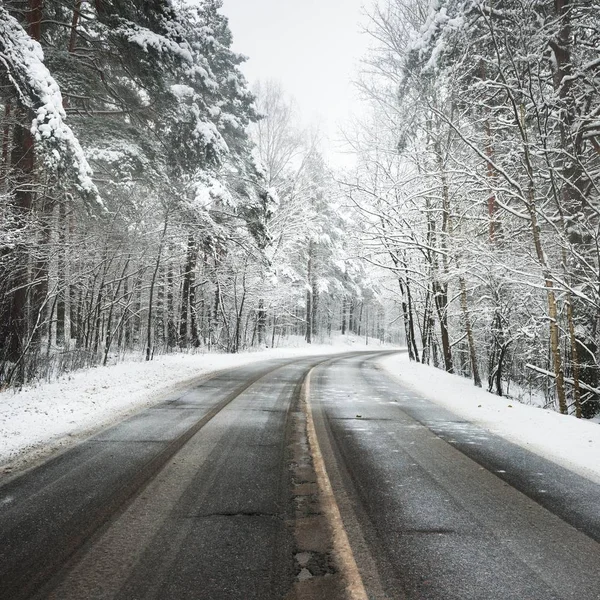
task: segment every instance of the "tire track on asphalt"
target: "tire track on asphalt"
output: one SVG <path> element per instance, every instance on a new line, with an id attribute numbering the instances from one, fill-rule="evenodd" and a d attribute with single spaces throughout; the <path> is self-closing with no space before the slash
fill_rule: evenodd
<path id="1" fill-rule="evenodd" d="M 227 396 L 217 403 L 194 424 L 168 443 L 136 472 L 133 478 L 113 493 L 108 500 L 95 510 L 93 516 L 87 520 L 83 528 L 67 533 L 66 539 L 46 541 L 46 547 L 42 549 L 36 548 L 37 554 L 22 557 L 7 571 L 0 569 L 0 597 L 15 600 L 26 600 L 61 570 L 64 566 L 83 545 L 110 520 L 122 512 L 189 440 L 226 407 L 249 388 L 266 376 L 294 362 L 297 358 L 261 371 L 230 392 Z M 203 382 L 211 381 L 223 375 L 222 370 Z M 18 486 L 20 476 L 4 485 Z M 22 477 L 32 476 L 37 469 L 25 473 Z"/>

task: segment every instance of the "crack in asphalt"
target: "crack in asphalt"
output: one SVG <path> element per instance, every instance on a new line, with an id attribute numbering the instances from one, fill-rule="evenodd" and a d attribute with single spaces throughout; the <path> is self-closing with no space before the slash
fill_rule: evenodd
<path id="1" fill-rule="evenodd" d="M 217 517 L 230 517 L 237 518 L 241 517 L 258 518 L 271 518 L 279 520 L 283 520 L 282 516 L 277 514 L 249 511 L 243 511 L 239 512 L 231 511 L 232 512 L 225 511 L 223 512 L 219 512 L 188 516 L 187 518 L 194 519 L 205 519 Z"/>

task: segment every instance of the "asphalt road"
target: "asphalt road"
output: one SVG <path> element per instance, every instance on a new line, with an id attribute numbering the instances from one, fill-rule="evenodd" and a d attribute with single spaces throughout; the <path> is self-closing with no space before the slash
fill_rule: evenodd
<path id="1" fill-rule="evenodd" d="M 314 417 L 321 448 L 344 522 L 369 598 L 448 600 L 596 600 L 600 599 L 600 486 L 591 482 L 467 422 L 401 386 L 378 369 L 372 358 L 356 357 L 337 362 L 335 368 L 318 367 L 313 374 L 311 392 Z"/>
<path id="2" fill-rule="evenodd" d="M 369 599 L 514 600 L 600 599 L 600 486 L 471 425 L 402 387 L 377 367 L 377 353 L 359 353 L 350 356 L 271 361 L 224 372 L 183 394 L 139 414 L 0 486 L 0 600 L 43 599 L 68 600 L 117 599 L 298 600 L 343 598 L 341 576 L 332 554 L 337 525 L 328 524 L 320 509 L 316 475 L 306 439 L 306 415 L 301 384 L 312 369 L 308 394 L 320 449 L 353 557 Z"/>

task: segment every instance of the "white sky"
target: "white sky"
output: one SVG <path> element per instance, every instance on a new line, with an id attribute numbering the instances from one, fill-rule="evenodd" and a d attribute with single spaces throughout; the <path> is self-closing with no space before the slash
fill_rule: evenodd
<path id="1" fill-rule="evenodd" d="M 328 155 L 332 153 L 339 128 L 349 116 L 357 102 L 351 82 L 355 77 L 357 62 L 365 53 L 368 41 L 366 36 L 360 33 L 360 24 L 363 20 L 362 5 L 369 5 L 369 0 L 224 0 L 222 11 L 228 18 L 234 39 L 233 49 L 250 58 L 242 69 L 250 81 L 272 79 L 280 81 L 286 93 L 295 98 L 305 121 L 319 123 L 324 134 L 330 138 Z M 336 156 L 329 156 L 337 163 Z"/>

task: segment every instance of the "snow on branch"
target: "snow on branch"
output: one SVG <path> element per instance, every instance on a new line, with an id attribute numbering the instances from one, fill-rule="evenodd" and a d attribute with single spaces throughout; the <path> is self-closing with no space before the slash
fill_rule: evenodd
<path id="1" fill-rule="evenodd" d="M 529 369 L 541 374 L 552 378 L 556 378 L 556 374 L 552 372 L 528 363 L 524 366 Z M 577 381 L 580 388 L 598 395 L 600 395 L 600 388 L 595 388 L 581 381 Z M 573 379 L 567 377 L 563 377 L 565 382 L 571 385 L 576 385 Z"/>
<path id="2" fill-rule="evenodd" d="M 126 22 L 114 29 L 113 33 L 126 39 L 129 43 L 137 45 L 143 50 L 147 52 L 151 49 L 161 54 L 171 54 L 177 57 L 186 63 L 192 64 L 194 61 L 192 53 L 187 44 L 180 44 L 169 38 L 137 25 L 130 22 Z"/>
<path id="3" fill-rule="evenodd" d="M 79 141 L 71 129 L 65 122 L 66 114 L 64 110 L 62 96 L 59 86 L 45 65 L 43 51 L 40 44 L 29 36 L 19 23 L 4 8 L 0 6 L 0 64 L 4 67 L 7 77 L 14 87 L 22 104 L 33 112 L 34 116 L 31 128 L 31 132 L 36 142 L 36 149 L 42 157 L 46 167 L 54 173 L 69 172 L 74 175 L 75 185 L 82 194 L 88 208 L 95 213 L 104 213 L 106 209 L 92 180 L 92 172 Z"/>
<path id="4" fill-rule="evenodd" d="M 421 60 L 427 58 L 427 61 L 423 68 L 426 71 L 436 67 L 439 57 L 446 51 L 446 47 L 448 31 L 457 31 L 465 27 L 465 18 L 460 12 L 455 16 L 451 16 L 448 12 L 448 7 L 440 0 L 431 0 L 429 7 L 429 12 L 426 20 L 417 35 L 413 35 L 412 39 L 409 45 L 409 53 L 418 53 Z"/>

